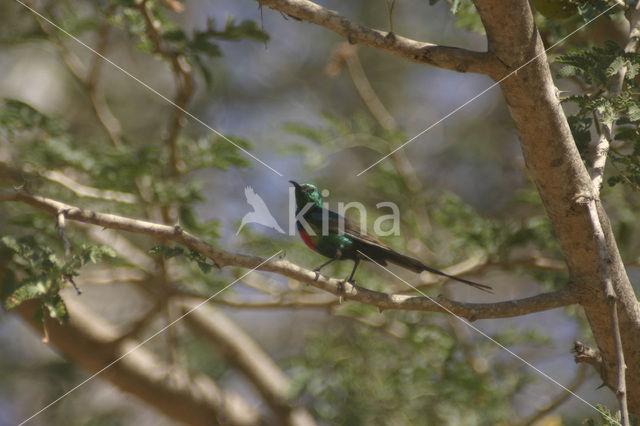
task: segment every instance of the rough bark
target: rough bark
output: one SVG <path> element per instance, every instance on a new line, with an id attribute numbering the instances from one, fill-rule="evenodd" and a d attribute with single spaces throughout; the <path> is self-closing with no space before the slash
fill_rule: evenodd
<path id="1" fill-rule="evenodd" d="M 538 58 L 499 84 L 515 124 L 528 170 L 537 187 L 569 268 L 570 286 L 580 297 L 602 357 L 605 370 L 605 384 L 615 390 L 617 385 L 616 356 L 612 335 L 607 301 L 602 290 L 600 258 L 594 237 L 594 232 L 584 200 L 596 199 L 589 175 L 580 157 L 555 90 L 543 45 L 534 23 L 529 4 L 526 0 L 507 2 L 492 0 L 476 0 L 476 5 L 486 29 L 490 51 L 512 70 L 534 57 Z M 618 311 L 625 356 L 628 368 L 627 375 L 629 406 L 631 413 L 640 414 L 640 309 L 622 262 L 606 213 L 598 201 L 598 213 L 609 251 L 611 280 L 619 302 Z"/>

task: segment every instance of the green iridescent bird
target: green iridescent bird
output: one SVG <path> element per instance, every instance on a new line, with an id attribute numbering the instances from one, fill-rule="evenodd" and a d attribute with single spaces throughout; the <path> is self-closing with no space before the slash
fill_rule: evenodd
<path id="1" fill-rule="evenodd" d="M 300 220 L 297 220 L 296 225 L 302 239 L 309 248 L 330 259 L 313 270 L 317 273 L 324 267 L 336 260 L 354 260 L 354 267 L 347 281 L 351 282 L 361 260 L 373 261 L 384 266 L 389 262 L 418 273 L 426 271 L 455 280 L 486 292 L 492 293 L 492 287 L 450 275 L 425 265 L 420 261 L 411 257 L 398 253 L 373 236 L 368 234 L 355 223 L 324 207 L 317 187 L 311 184 L 300 184 L 290 181 L 295 186 L 296 210 L 296 217 L 303 219 L 314 233 L 310 234 Z M 323 236 L 323 214 L 327 219 L 327 231 Z"/>

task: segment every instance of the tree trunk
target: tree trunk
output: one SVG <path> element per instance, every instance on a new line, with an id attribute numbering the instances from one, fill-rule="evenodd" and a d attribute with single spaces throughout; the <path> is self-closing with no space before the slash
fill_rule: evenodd
<path id="1" fill-rule="evenodd" d="M 475 4 L 485 25 L 490 51 L 514 73 L 499 83 L 516 126 L 528 170 L 537 187 L 567 263 L 570 276 L 569 285 L 576 293 L 584 309 L 603 359 L 603 379 L 606 385 L 615 390 L 617 386 L 616 355 L 611 330 L 608 306 L 601 283 L 601 263 L 587 209 L 581 200 L 597 198 L 588 173 L 580 157 L 558 98 L 552 79 L 543 45 L 533 20 L 533 15 L 526 0 L 507 2 L 500 0 L 476 0 Z M 606 213 L 599 203 L 599 216 L 606 240 L 611 263 L 609 267 L 614 289 L 618 299 L 618 312 L 627 370 L 626 374 L 629 408 L 635 415 L 640 415 L 640 309 L 620 256 Z M 533 58 L 527 66 L 517 69 Z"/>

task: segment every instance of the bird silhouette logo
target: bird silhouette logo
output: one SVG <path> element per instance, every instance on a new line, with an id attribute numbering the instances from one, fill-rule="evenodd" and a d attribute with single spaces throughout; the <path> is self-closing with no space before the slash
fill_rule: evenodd
<path id="1" fill-rule="evenodd" d="M 252 187 L 247 186 L 244 191 L 247 202 L 253 209 L 253 211 L 246 213 L 242 219 L 236 235 L 238 235 L 244 226 L 249 223 L 256 223 L 278 231 L 284 235 L 285 232 L 279 225 L 269 210 L 262 198 L 257 194 L 255 192 Z"/>

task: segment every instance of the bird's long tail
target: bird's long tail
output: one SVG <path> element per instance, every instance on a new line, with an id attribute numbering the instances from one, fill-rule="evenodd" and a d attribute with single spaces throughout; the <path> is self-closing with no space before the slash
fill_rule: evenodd
<path id="1" fill-rule="evenodd" d="M 493 294 L 492 287 L 461 278 L 451 275 L 425 265 L 420 261 L 411 257 L 401 254 L 392 250 L 385 250 L 385 254 L 384 259 L 397 265 L 413 271 L 419 273 L 423 271 L 427 271 L 469 285 L 478 289 Z"/>

